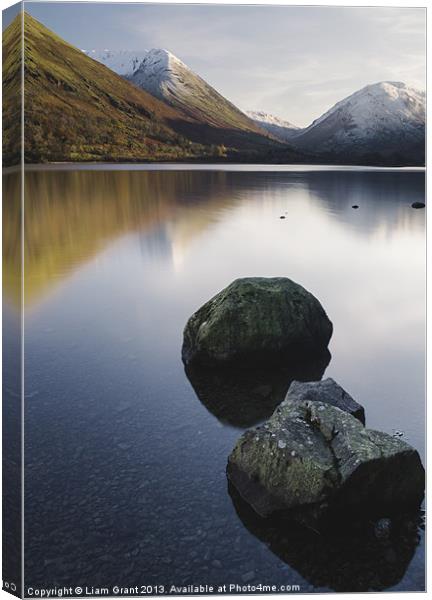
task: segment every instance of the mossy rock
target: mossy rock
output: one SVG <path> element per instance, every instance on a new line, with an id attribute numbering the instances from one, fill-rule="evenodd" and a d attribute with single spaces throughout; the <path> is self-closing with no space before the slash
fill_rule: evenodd
<path id="1" fill-rule="evenodd" d="M 328 344 L 333 330 L 332 324 L 320 303 L 313 295 L 301 286 L 287 278 L 270 278 L 252 277 L 237 279 L 205 304 L 190 318 L 185 328 L 182 355 L 185 364 L 198 363 L 211 366 L 217 364 L 236 363 L 246 367 L 252 364 L 269 364 L 282 363 L 292 358 L 310 357 L 321 354 Z"/>
<path id="2" fill-rule="evenodd" d="M 336 407 L 322 402 L 284 400 L 267 423 L 243 434 L 229 457 L 227 475 L 243 498 L 263 517 L 279 511 L 290 511 L 294 519 L 306 524 L 316 523 L 333 515 L 337 517 L 344 512 L 357 515 L 364 513 L 388 515 L 389 511 L 405 507 L 419 506 L 424 496 L 424 471 L 418 452 L 401 440 L 382 432 L 366 429 L 358 419 Z"/>

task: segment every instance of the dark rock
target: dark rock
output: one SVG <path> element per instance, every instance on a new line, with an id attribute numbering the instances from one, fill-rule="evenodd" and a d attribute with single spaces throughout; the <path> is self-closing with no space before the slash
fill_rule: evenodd
<path id="1" fill-rule="evenodd" d="M 279 219 L 283 219 L 287 218 L 283 215 L 279 217 L 281 218 Z"/>
<path id="2" fill-rule="evenodd" d="M 425 208 L 425 203 L 419 202 L 415 202 L 411 204 L 412 208 L 417 209 Z"/>
<path id="3" fill-rule="evenodd" d="M 391 536 L 384 541 L 376 537 L 374 523 L 368 519 L 357 519 L 351 515 L 349 519 L 330 523 L 318 531 L 304 527 L 286 518 L 285 514 L 276 514 L 269 518 L 262 518 L 241 497 L 233 485 L 229 483 L 228 490 L 239 518 L 248 531 L 259 540 L 282 561 L 303 577 L 308 583 L 316 588 L 329 588 L 337 592 L 356 592 L 381 591 L 396 585 L 402 580 L 419 544 L 421 533 L 421 519 L 419 511 L 399 514 L 392 517 Z"/>
<path id="4" fill-rule="evenodd" d="M 354 209 L 358 209 L 360 207 L 357 205 L 352 205 L 353 210 Z"/>
<path id="5" fill-rule="evenodd" d="M 293 381 L 290 386 L 286 398 L 287 401 L 317 401 L 332 405 L 352 415 L 365 425 L 365 415 L 364 408 L 359 404 L 340 386 L 330 377 L 322 381 L 311 381 L 307 382 Z"/>
<path id="6" fill-rule="evenodd" d="M 185 365 L 185 372 L 198 398 L 207 409 L 222 422 L 238 427 L 247 428 L 255 425 L 270 417 L 276 408 L 284 399 L 293 380 L 305 381 L 320 380 L 331 358 L 330 352 L 326 349 L 321 356 L 293 364 L 288 367 L 242 369 L 225 367 L 211 368 L 197 364 Z"/>
<path id="7" fill-rule="evenodd" d="M 253 277 L 236 280 L 201 307 L 189 320 L 185 328 L 182 352 L 182 359 L 186 365 L 194 362 L 210 365 L 236 363 L 244 366 L 285 363 L 295 356 L 297 360 L 304 356 L 319 355 L 327 346 L 332 334 L 333 327 L 319 301 L 301 286 L 286 278 L 263 278 Z"/>
<path id="8" fill-rule="evenodd" d="M 278 511 L 287 511 L 300 522 L 314 525 L 344 512 L 351 514 L 369 513 L 383 516 L 396 507 L 419 507 L 424 495 L 424 470 L 417 452 L 406 443 L 385 433 L 366 429 L 357 418 L 333 406 L 320 402 L 303 401 L 293 402 L 285 400 L 277 409 L 269 421 L 256 429 L 246 431 L 241 437 L 228 459 L 227 475 L 244 499 L 248 501 L 258 514 L 266 516 Z"/>

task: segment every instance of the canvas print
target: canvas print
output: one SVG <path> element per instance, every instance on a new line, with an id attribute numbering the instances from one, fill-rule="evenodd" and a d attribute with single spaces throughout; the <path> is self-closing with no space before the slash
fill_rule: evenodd
<path id="1" fill-rule="evenodd" d="M 3 13 L 3 590 L 21 598 L 425 591 L 425 7 L 384 7 L 55 2 L 19 2 Z"/>

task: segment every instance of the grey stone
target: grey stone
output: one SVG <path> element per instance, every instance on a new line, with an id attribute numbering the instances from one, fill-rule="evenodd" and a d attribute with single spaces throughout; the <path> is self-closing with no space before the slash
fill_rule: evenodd
<path id="1" fill-rule="evenodd" d="M 185 327 L 182 351 L 182 358 L 185 364 L 195 362 L 209 366 L 236 362 L 240 362 L 244 365 L 283 362 L 290 358 L 320 354 L 327 346 L 332 334 L 333 327 L 320 303 L 312 294 L 296 283 L 286 278 L 268 278 L 250 277 L 236 280 L 210 300 L 191 316 Z"/>
<path id="2" fill-rule="evenodd" d="M 303 401 L 316 401 L 332 405 L 352 415 L 365 425 L 365 415 L 364 408 L 359 404 L 338 384 L 331 378 L 326 378 L 325 380 L 319 381 L 307 382 L 293 381 L 288 389 L 285 400 L 294 402 Z"/>
<path id="3" fill-rule="evenodd" d="M 424 494 L 424 470 L 418 453 L 406 443 L 387 434 L 365 428 L 359 420 L 338 408 L 322 402 L 305 401 L 293 402 L 285 400 L 265 425 L 245 432 L 238 441 L 228 460 L 227 475 L 242 497 L 263 517 L 278 511 L 289 511 L 296 520 L 309 524 L 345 511 L 354 514 L 385 511 L 396 507 L 419 506 Z"/>

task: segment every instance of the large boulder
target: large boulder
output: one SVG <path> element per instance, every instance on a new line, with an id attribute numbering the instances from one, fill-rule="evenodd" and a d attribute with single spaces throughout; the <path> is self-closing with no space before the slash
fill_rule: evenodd
<path id="1" fill-rule="evenodd" d="M 424 470 L 418 453 L 406 443 L 385 433 L 366 429 L 358 419 L 338 408 L 322 402 L 284 400 L 267 423 L 243 434 L 229 457 L 227 475 L 242 497 L 263 517 L 278 511 L 289 511 L 294 519 L 306 524 L 317 523 L 334 515 L 338 517 L 345 512 L 357 515 L 364 513 L 387 515 L 390 510 L 418 506 L 424 496 Z"/>
<path id="2" fill-rule="evenodd" d="M 338 384 L 331 378 L 326 378 L 325 380 L 319 381 L 310 381 L 306 382 L 300 381 L 293 381 L 289 388 L 285 400 L 294 402 L 303 401 L 318 401 L 335 406 L 355 417 L 365 424 L 365 414 L 363 406 L 359 404 Z"/>
<path id="3" fill-rule="evenodd" d="M 332 334 L 332 325 L 319 301 L 304 288 L 287 278 L 263 278 L 253 277 L 237 279 L 205 304 L 191 316 L 185 327 L 182 351 L 182 357 L 185 364 L 196 362 L 204 365 L 235 363 L 244 365 L 285 362 L 294 356 L 296 360 L 303 356 L 319 355 L 327 346 Z"/>

